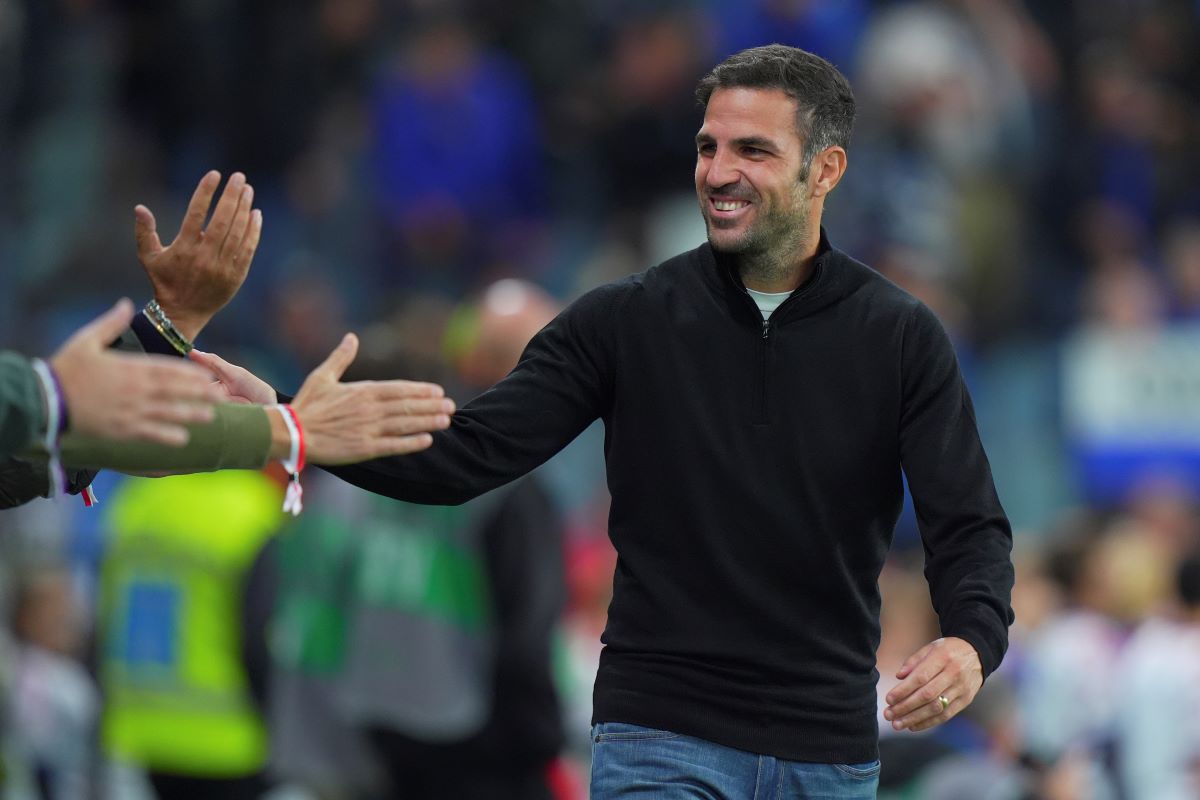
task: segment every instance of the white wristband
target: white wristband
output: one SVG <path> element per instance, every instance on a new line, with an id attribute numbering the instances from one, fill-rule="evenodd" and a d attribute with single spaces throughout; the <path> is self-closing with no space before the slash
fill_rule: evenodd
<path id="1" fill-rule="evenodd" d="M 59 437 L 61 399 L 54 379 L 47 364 L 42 359 L 31 359 L 31 364 L 41 384 L 46 405 L 47 423 L 43 443 L 49 459 L 48 467 L 50 486 L 50 496 L 55 497 L 64 493 L 66 488 L 65 474 L 59 459 L 58 443 Z"/>

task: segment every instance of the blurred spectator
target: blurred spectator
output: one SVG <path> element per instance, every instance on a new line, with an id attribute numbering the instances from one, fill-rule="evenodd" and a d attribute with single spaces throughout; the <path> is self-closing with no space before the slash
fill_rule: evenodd
<path id="1" fill-rule="evenodd" d="M 457 800 L 542 800 L 575 784 L 558 759 L 563 747 L 562 713 L 552 674 L 552 639 L 565 602 L 562 517 L 535 475 L 462 506 L 442 508 L 399 503 L 366 493 L 321 484 L 321 497 L 338 499 L 338 516 L 306 513 L 286 541 L 279 623 L 279 689 L 274 695 L 275 767 L 286 778 L 319 791 L 376 792 L 376 796 Z M 487 289 L 477 306 L 459 318 L 451 344 L 459 374 L 472 389 L 481 390 L 498 381 L 514 366 L 528 339 L 554 315 L 557 306 L 534 286 L 508 279 Z M 364 349 L 378 360 L 355 365 L 355 377 L 401 371 L 394 352 L 378 347 L 379 330 L 373 330 Z"/>
<path id="2" fill-rule="evenodd" d="M 1181 562 L 1177 571 L 1176 605 L 1170 614 L 1161 614 L 1144 621 L 1124 651 L 1118 673 L 1121 690 L 1117 693 L 1116 730 L 1123 788 L 1129 800 L 1186 800 L 1200 796 L 1200 621 L 1200 549 Z"/>
<path id="3" fill-rule="evenodd" d="M 9 704 L 13 752 L 31 773 L 37 796 L 45 800 L 84 800 L 91 797 L 94 762 L 93 744 L 101 701 L 95 683 L 79 661 L 83 624 L 69 573 L 62 567 L 46 566 L 29 570 L 19 580 L 13 626 L 17 642 L 13 657 Z"/>
<path id="4" fill-rule="evenodd" d="M 1071 521 L 1049 559 L 1048 571 L 1061 586 L 1066 605 L 1029 635 L 1019 694 L 1024 753 L 1051 773 L 1059 772 L 1064 782 L 1082 782 L 1081 797 L 1111 797 L 1112 720 L 1119 689 L 1115 667 L 1131 623 L 1147 610 L 1144 580 L 1148 574 L 1153 581 L 1154 561 L 1141 558 L 1149 552 L 1140 541 L 1118 528 L 1109 527 L 1093 516 L 1084 516 Z"/>
<path id="5" fill-rule="evenodd" d="M 393 244 L 391 282 L 417 289 L 438 290 L 457 296 L 496 276 L 502 265 L 510 271 L 527 269 L 531 239 L 544 214 L 544 180 L 538 123 L 528 82 L 514 63 L 482 46 L 461 17 L 451 12 L 429 12 L 414 22 L 404 44 L 389 57 L 371 100 L 375 139 L 374 180 L 380 210 Z"/>
<path id="6" fill-rule="evenodd" d="M 282 522 L 280 484 L 262 472 L 230 471 L 124 482 L 107 506 L 109 545 L 104 557 L 100 598 L 100 674 L 106 701 L 103 723 L 103 744 L 113 759 L 145 768 L 159 800 L 258 798 L 269 787 L 263 771 L 268 753 L 267 733 L 261 714 L 266 702 L 268 666 L 266 630 L 275 594 L 274 563 L 268 544 Z"/>
<path id="7" fill-rule="evenodd" d="M 1165 236 L 1164 257 L 1170 289 L 1169 294 L 1174 315 L 1188 321 L 1200 320 L 1200 217 L 1190 217 L 1173 221 Z"/>
<path id="8" fill-rule="evenodd" d="M 711 2 L 713 20 L 718 42 L 714 57 L 719 60 L 747 48 L 769 43 L 778 43 L 801 48 L 817 54 L 828 60 L 853 79 L 853 63 L 860 39 L 868 21 L 870 3 L 866 0 L 754 0 L 735 4 Z"/>

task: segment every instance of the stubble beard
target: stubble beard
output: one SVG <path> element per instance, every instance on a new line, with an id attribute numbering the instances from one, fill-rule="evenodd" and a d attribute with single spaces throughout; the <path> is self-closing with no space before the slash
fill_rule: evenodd
<path id="1" fill-rule="evenodd" d="M 798 197 L 791 210 L 774 209 L 761 218 L 755 220 L 739 240 L 719 244 L 713 235 L 713 221 L 705 214 L 709 242 L 716 251 L 732 257 L 743 282 L 748 281 L 759 284 L 772 284 L 784 281 L 789 277 L 796 265 L 797 254 L 804 252 L 809 242 L 808 228 L 811 212 L 810 207 Z M 802 186 L 797 188 L 797 192 L 802 191 Z"/>

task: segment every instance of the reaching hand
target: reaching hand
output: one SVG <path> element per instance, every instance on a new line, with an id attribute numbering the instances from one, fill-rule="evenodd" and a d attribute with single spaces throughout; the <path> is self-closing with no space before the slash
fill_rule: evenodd
<path id="1" fill-rule="evenodd" d="M 895 677 L 902 681 L 888 693 L 884 716 L 896 731 L 907 729 L 917 732 L 934 727 L 947 721 L 971 703 L 983 683 L 982 666 L 977 652 L 969 642 L 957 637 L 938 638 L 908 658 Z"/>
<path id="2" fill-rule="evenodd" d="M 412 453 L 428 448 L 432 443 L 432 436 L 426 432 L 448 428 L 455 407 L 453 401 L 445 397 L 442 387 L 435 384 L 399 380 L 340 383 L 340 378 L 357 354 L 358 340 L 353 334 L 347 334 L 327 359 L 309 375 L 292 403 L 305 433 L 308 462 L 329 465 L 346 464 L 379 457 Z"/>
<path id="3" fill-rule="evenodd" d="M 270 385 L 246 369 L 228 362 L 214 354 L 193 349 L 188 356 L 194 361 L 210 370 L 217 381 L 216 385 L 225 402 L 246 403 L 261 405 L 273 404 L 277 402 L 277 393 Z"/>
<path id="4" fill-rule="evenodd" d="M 170 245 L 164 247 L 157 234 L 155 217 L 145 205 L 135 207 L 135 233 L 139 258 L 152 284 L 155 298 L 176 327 L 190 340 L 194 339 L 212 317 L 235 295 L 245 279 L 260 238 L 262 223 L 262 211 L 252 210 L 253 190 L 241 172 L 231 175 L 206 229 L 204 223 L 221 177 L 217 171 L 210 171 L 200 181 L 190 201 L 180 231 Z"/>
<path id="5" fill-rule="evenodd" d="M 211 421 L 213 415 L 212 405 L 221 400 L 221 395 L 204 370 L 179 359 L 163 356 L 120 353 L 108 349 L 108 345 L 125 330 L 133 316 L 133 304 L 127 299 L 122 299 L 109 311 L 74 334 L 48 361 L 61 383 L 72 432 L 109 439 L 137 439 L 177 446 L 186 445 L 189 435 L 185 424 Z"/>

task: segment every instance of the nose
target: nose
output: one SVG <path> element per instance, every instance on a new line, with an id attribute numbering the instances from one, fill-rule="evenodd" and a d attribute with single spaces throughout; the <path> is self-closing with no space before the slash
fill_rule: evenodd
<path id="1" fill-rule="evenodd" d="M 741 177 L 737 169 L 736 160 L 727 149 L 718 146 L 709 161 L 708 168 L 705 177 L 705 182 L 708 188 L 714 189 L 737 183 Z"/>

